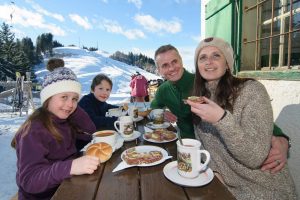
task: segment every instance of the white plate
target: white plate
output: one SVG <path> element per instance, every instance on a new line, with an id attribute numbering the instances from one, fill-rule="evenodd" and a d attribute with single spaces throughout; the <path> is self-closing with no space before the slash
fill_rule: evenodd
<path id="1" fill-rule="evenodd" d="M 136 151 L 140 153 L 145 152 L 156 151 L 160 151 L 162 154 L 163 155 L 161 159 L 155 162 L 147 164 L 139 164 L 134 166 L 144 167 L 157 165 L 163 162 L 168 158 L 169 158 L 167 151 L 161 148 L 156 146 L 146 145 L 141 145 L 143 146 L 138 146 L 130 148 L 121 153 L 121 158 L 126 164 L 126 161 L 122 158 L 125 153 L 130 149 L 135 148 Z"/>
<path id="2" fill-rule="evenodd" d="M 174 161 L 169 163 L 164 167 L 163 171 L 166 178 L 175 183 L 179 185 L 191 187 L 196 187 L 203 186 L 209 183 L 213 180 L 214 175 L 212 170 L 209 168 L 205 171 L 199 174 L 199 176 L 195 178 L 185 178 L 178 174 L 177 169 L 177 161 Z"/>
<path id="3" fill-rule="evenodd" d="M 173 132 L 176 136 L 174 139 L 170 140 L 165 140 L 159 141 L 151 139 L 147 139 L 145 136 L 145 134 L 143 134 L 143 139 L 149 142 L 156 143 L 166 143 L 171 142 L 175 140 L 177 140 L 177 134 Z"/>
<path id="4" fill-rule="evenodd" d="M 112 148 L 113 148 L 113 152 L 114 152 L 118 149 L 122 147 L 124 142 L 124 138 L 119 135 L 117 135 L 116 143 L 115 144 Z M 81 151 L 85 152 L 87 150 L 88 146 L 89 146 L 93 143 L 90 142 L 86 145 L 79 151 Z"/>
<path id="5" fill-rule="evenodd" d="M 133 118 L 134 123 L 135 122 L 138 122 L 144 119 L 144 117 L 140 116 L 136 117 L 138 118 Z"/>
<path id="6" fill-rule="evenodd" d="M 132 135 L 129 137 L 121 137 L 123 138 L 125 142 L 130 141 L 132 141 L 140 137 L 141 135 L 141 133 L 137 131 L 134 131 Z"/>
<path id="7" fill-rule="evenodd" d="M 146 126 L 152 129 L 164 128 L 168 128 L 170 125 L 170 123 L 169 122 L 165 122 L 162 124 L 155 124 L 152 122 L 150 122 L 146 124 Z"/>

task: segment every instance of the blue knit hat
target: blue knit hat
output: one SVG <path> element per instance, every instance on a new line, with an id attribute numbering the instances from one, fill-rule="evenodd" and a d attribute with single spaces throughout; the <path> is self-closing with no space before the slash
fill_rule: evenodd
<path id="1" fill-rule="evenodd" d="M 58 68 L 53 67 L 50 69 L 47 67 L 50 71 L 47 75 L 44 76 L 44 80 L 42 85 L 42 89 L 40 95 L 42 104 L 49 98 L 54 95 L 65 92 L 74 92 L 78 94 L 79 96 L 81 93 L 81 85 L 78 80 L 75 74 L 71 69 L 64 67 L 58 66 Z"/>

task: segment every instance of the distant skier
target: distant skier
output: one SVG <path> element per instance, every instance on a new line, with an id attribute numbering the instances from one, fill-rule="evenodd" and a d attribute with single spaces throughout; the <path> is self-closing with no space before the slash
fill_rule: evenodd
<path id="1" fill-rule="evenodd" d="M 145 99 L 148 95 L 148 82 L 146 78 L 138 72 L 135 73 L 137 74 L 132 75 L 132 78 L 130 83 L 131 91 L 131 97 L 132 97 L 131 101 L 134 102 L 144 102 L 147 100 Z"/>

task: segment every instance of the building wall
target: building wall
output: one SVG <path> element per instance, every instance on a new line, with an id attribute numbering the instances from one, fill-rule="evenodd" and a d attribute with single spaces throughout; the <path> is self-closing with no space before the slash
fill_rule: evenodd
<path id="1" fill-rule="evenodd" d="M 217 0 L 213 1 L 209 1 L 206 5 L 205 12 L 206 23 L 205 30 L 205 37 L 211 37 L 211 36 L 223 38 L 231 44 L 232 36 L 232 4 L 230 0 Z"/>
<path id="2" fill-rule="evenodd" d="M 297 189 L 298 195 L 300 197 L 300 144 L 300 85 L 300 81 L 294 81 L 272 80 L 260 80 L 260 82 L 264 84 L 269 94 L 271 101 L 273 109 L 274 120 L 277 125 L 284 131 L 284 133 L 290 137 L 292 142 L 292 147 L 290 150 L 290 156 L 288 160 L 288 164 Z"/>

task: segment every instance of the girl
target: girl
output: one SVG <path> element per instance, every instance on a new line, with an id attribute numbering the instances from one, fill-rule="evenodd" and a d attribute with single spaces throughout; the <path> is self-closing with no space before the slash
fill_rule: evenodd
<path id="1" fill-rule="evenodd" d="M 90 117 L 94 123 L 97 129 L 98 130 L 102 130 L 107 129 L 114 130 L 114 122 L 119 118 L 117 117 L 106 117 L 106 113 L 110 109 L 114 108 L 118 108 L 118 106 L 116 106 L 106 103 L 106 102 L 109 97 L 112 90 L 113 84 L 110 78 L 103 74 L 97 74 L 99 75 L 95 76 L 92 82 L 91 87 L 91 93 L 87 95 L 83 96 L 79 102 L 79 106 L 85 110 Z"/>
<path id="2" fill-rule="evenodd" d="M 48 63 L 47 67 L 50 73 L 45 76 L 40 95 L 42 106 L 32 113 L 17 132 L 12 142 L 12 146 L 16 148 L 17 160 L 17 167 L 16 180 L 19 188 L 18 195 L 18 199 L 50 199 L 62 181 L 74 175 L 91 174 L 96 170 L 100 162 L 97 157 L 84 156 L 79 158 L 75 158 L 77 152 L 75 144 L 76 139 L 92 138 L 83 134 L 78 133 L 83 132 L 92 133 L 96 130 L 94 125 L 88 116 L 81 108 L 77 107 L 77 103 L 81 90 L 81 85 L 77 80 L 76 76 L 70 69 L 63 67 L 64 63 L 62 59 L 51 59 Z"/>
<path id="3" fill-rule="evenodd" d="M 191 110 L 195 115 L 195 134 L 197 139 L 201 140 L 204 148 L 210 152 L 211 156 L 210 166 L 217 176 L 227 187 L 237 199 L 247 200 L 258 199 L 272 200 L 291 199 L 296 199 L 295 188 L 291 177 L 287 165 L 278 173 L 272 174 L 268 171 L 264 171 L 260 170 L 261 166 L 268 155 L 271 147 L 271 139 L 273 128 L 273 117 L 272 108 L 268 94 L 266 90 L 262 84 L 252 79 L 243 79 L 232 76 L 234 61 L 232 47 L 222 39 L 216 38 L 208 38 L 201 41 L 195 52 L 195 65 L 194 96 L 204 96 L 204 103 L 196 103 L 189 100 L 187 102 L 191 106 Z M 277 160 L 279 165 L 281 161 Z"/>

